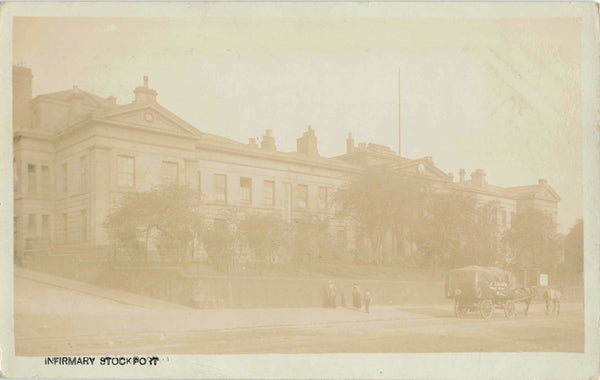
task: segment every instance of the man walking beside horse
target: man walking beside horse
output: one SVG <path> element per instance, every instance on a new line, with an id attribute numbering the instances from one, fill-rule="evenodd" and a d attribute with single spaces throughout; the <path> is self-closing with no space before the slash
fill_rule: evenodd
<path id="1" fill-rule="evenodd" d="M 546 314 L 550 314 L 550 306 L 552 303 L 552 312 L 556 312 L 558 316 L 560 313 L 560 302 L 563 292 L 563 287 L 556 288 L 552 288 L 548 287 L 544 293 L 544 298 L 546 306 Z"/>

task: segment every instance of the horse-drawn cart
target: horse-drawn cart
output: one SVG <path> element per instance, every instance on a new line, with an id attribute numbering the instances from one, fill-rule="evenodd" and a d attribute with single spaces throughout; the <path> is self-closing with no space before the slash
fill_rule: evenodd
<path id="1" fill-rule="evenodd" d="M 527 314 L 529 304 L 534 296 L 534 292 L 527 288 L 517 288 L 515 277 L 512 273 L 495 267 L 468 266 L 448 272 L 446 279 L 446 297 L 454 300 L 454 308 L 456 316 L 461 317 L 468 312 L 479 312 L 484 319 L 488 319 L 495 309 L 503 309 L 506 317 L 511 318 L 516 315 L 516 302 L 525 302 L 525 314 Z"/>

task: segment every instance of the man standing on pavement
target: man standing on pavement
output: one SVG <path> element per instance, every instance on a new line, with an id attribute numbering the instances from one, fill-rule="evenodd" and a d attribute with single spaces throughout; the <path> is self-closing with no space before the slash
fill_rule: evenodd
<path id="1" fill-rule="evenodd" d="M 328 307 L 332 308 L 336 308 L 337 304 L 336 299 L 337 294 L 335 286 L 334 286 L 332 280 L 328 281 L 327 289 L 327 293 Z"/>
<path id="2" fill-rule="evenodd" d="M 364 293 L 364 297 L 365 309 L 366 313 L 369 313 L 369 307 L 371 300 L 371 294 L 369 290 L 370 289 L 366 289 Z"/>
<path id="3" fill-rule="evenodd" d="M 361 297 L 360 290 L 358 284 L 359 283 L 354 283 L 352 294 L 353 300 L 353 304 L 354 308 L 359 309 L 361 308 Z"/>

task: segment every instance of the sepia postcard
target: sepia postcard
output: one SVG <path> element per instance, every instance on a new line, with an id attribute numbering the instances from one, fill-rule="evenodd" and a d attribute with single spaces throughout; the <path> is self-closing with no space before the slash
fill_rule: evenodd
<path id="1" fill-rule="evenodd" d="M 294 379 L 322 378 L 465 379 L 598 379 L 600 375 L 600 163 L 598 6 L 590 2 L 481 3 L 353 2 L 9 2 L 0 4 L 1 224 L 2 271 L 0 333 L 2 376 L 14 378 L 205 378 Z"/>

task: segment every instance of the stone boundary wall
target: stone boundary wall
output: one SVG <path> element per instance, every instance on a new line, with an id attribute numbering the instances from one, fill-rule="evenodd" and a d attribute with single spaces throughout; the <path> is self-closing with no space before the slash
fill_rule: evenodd
<path id="1" fill-rule="evenodd" d="M 187 297 L 195 301 L 189 306 L 211 308 L 218 307 L 247 308 L 264 307 L 268 308 L 291 307 L 317 307 L 322 306 L 323 288 L 328 279 L 319 278 L 285 277 L 280 278 L 258 277 L 223 277 L 204 278 L 197 280 L 192 293 Z M 434 281 L 407 281 L 387 279 L 378 280 L 372 279 L 355 279 L 331 278 L 338 292 L 337 301 L 339 307 L 344 301 L 347 307 L 352 305 L 352 285 L 357 282 L 361 290 L 369 289 L 372 296 L 372 305 L 434 305 L 453 304 L 453 300 L 445 298 L 445 287 L 444 282 Z M 563 302 L 583 302 L 583 287 L 565 287 Z M 544 302 L 541 294 L 533 302 Z"/>
<path id="2" fill-rule="evenodd" d="M 274 274 L 260 276 L 205 274 L 198 276 L 187 276 L 178 268 L 122 267 L 112 265 L 108 262 L 88 262 L 64 256 L 39 258 L 29 269 L 106 287 L 200 308 L 262 308 L 317 307 L 322 306 L 323 298 L 323 288 L 328 280 L 332 280 L 337 289 L 337 304 L 350 306 L 352 302 L 351 294 L 353 285 L 357 281 L 361 290 L 370 289 L 373 305 L 451 305 L 453 301 L 445 298 L 444 282 L 439 280 L 418 280 L 358 278 L 345 278 L 335 277 Z M 583 302 L 584 297 L 583 286 L 565 286 L 564 291 L 563 302 Z M 540 293 L 534 302 L 544 302 Z"/>

